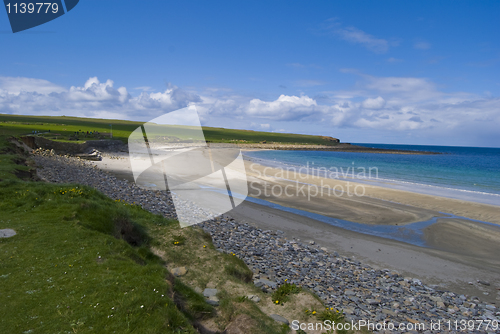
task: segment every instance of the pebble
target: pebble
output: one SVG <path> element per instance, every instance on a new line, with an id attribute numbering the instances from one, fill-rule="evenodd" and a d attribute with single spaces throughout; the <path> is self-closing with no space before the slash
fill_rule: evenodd
<path id="1" fill-rule="evenodd" d="M 11 229 L 0 229 L 0 238 L 8 238 L 16 235 L 16 234 L 15 230 Z"/>
<path id="2" fill-rule="evenodd" d="M 203 291 L 203 295 L 208 298 L 212 296 L 217 296 L 215 295 L 219 292 L 218 291 L 217 289 L 213 289 L 207 288 Z"/>
<path id="3" fill-rule="evenodd" d="M 171 273 L 175 276 L 177 277 L 185 275 L 187 272 L 187 268 L 185 267 L 179 267 L 171 270 Z"/>
<path id="4" fill-rule="evenodd" d="M 275 321 L 283 323 L 287 325 L 289 325 L 289 321 L 285 318 L 284 317 L 277 314 L 272 314 L 269 316 L 275 320 Z"/>
<path id="5" fill-rule="evenodd" d="M 248 295 L 247 298 L 248 299 L 256 303 L 257 303 L 261 300 L 258 296 L 254 295 Z"/>

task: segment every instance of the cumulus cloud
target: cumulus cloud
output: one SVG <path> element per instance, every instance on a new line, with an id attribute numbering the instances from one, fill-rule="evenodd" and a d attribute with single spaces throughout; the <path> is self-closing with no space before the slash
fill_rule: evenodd
<path id="1" fill-rule="evenodd" d="M 279 120 L 294 120 L 304 118 L 310 116 L 314 111 L 317 106 L 317 102 L 308 96 L 296 96 L 280 95 L 278 99 L 270 102 L 259 100 L 261 99 L 253 99 L 246 105 L 242 107 L 243 112 L 251 116 L 258 116 L 264 118 L 269 118 Z"/>
<path id="2" fill-rule="evenodd" d="M 72 86 L 68 89 L 41 79 L 0 77 L 0 113 L 18 114 L 65 115 L 142 120 L 146 121 L 163 114 L 190 105 L 196 106 L 203 124 L 271 131 L 283 128 L 285 124 L 309 124 L 311 130 L 323 125 L 337 129 L 359 129 L 384 132 L 426 134 L 430 136 L 454 136 L 462 140 L 466 136 L 497 138 L 500 124 L 500 98 L 461 92 L 444 92 L 439 90 L 436 84 L 426 78 L 404 77 L 376 77 L 354 72 L 360 79 L 353 90 L 322 92 L 317 99 L 306 95 L 281 95 L 274 99 L 253 98 L 228 91 L 212 91 L 206 90 L 199 94 L 194 91 L 186 91 L 171 85 L 162 92 L 142 92 L 136 96 L 131 95 L 125 87 L 115 88 L 112 79 L 102 82 L 96 77 L 89 78 L 83 85 Z"/>
<path id="3" fill-rule="evenodd" d="M 374 98 L 369 98 L 362 102 L 362 106 L 367 109 L 380 109 L 384 107 L 385 105 L 385 100 L 381 97 L 379 95 L 379 97 L 372 99 Z"/>
<path id="4" fill-rule="evenodd" d="M 174 86 L 170 86 L 163 92 L 152 93 L 142 92 L 138 97 L 132 97 L 125 87 L 114 88 L 114 83 L 111 79 L 101 83 L 97 77 L 91 77 L 81 86 L 72 86 L 68 89 L 41 79 L 0 77 L 0 113 L 27 114 L 64 115 L 111 118 L 140 119 L 157 116 L 169 111 L 175 110 L 196 102 L 201 101 L 199 96 L 184 91 Z"/>

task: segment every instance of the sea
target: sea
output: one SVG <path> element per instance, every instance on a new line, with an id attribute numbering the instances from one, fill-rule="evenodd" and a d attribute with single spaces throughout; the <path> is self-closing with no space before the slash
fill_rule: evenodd
<path id="1" fill-rule="evenodd" d="M 396 154 L 320 151 L 295 151 L 273 150 L 253 151 L 245 152 L 245 156 L 261 164 L 274 167 L 303 169 L 300 171 L 326 177 L 350 180 L 390 188 L 493 205 L 500 205 L 500 148 L 443 146 L 381 144 L 353 143 L 355 145 L 375 148 L 417 151 L 437 152 L 441 154 Z"/>

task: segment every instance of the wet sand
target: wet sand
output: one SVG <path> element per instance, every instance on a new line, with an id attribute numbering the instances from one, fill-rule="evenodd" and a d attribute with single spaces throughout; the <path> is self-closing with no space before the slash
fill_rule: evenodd
<path id="1" fill-rule="evenodd" d="M 473 261 L 478 267 L 500 268 L 500 226 L 496 225 L 490 225 L 462 219 L 439 219 L 436 223 L 424 229 L 424 234 L 429 247 L 454 254 L 463 262 L 468 262 Z"/>
<path id="2" fill-rule="evenodd" d="M 263 198 L 264 192 L 259 197 L 274 202 L 286 201 L 289 205 L 308 211 L 314 211 L 318 206 L 322 207 L 323 213 L 331 212 L 331 216 L 345 217 L 349 216 L 351 221 L 369 224 L 405 224 L 416 221 L 427 220 L 425 217 L 439 216 L 441 212 L 492 223 L 500 224 L 500 206 L 490 205 L 416 193 L 356 182 L 351 179 L 330 179 L 292 171 L 283 171 L 277 168 L 266 167 L 251 161 L 246 161 L 246 168 L 249 181 L 254 182 L 255 188 L 260 183 L 272 188 L 273 184 L 291 185 L 296 188 L 289 187 L 289 193 L 298 193 L 293 191 L 305 184 L 313 185 L 310 201 L 307 195 L 303 196 L 276 196 L 280 191 L 268 191 L 269 196 Z M 328 196 L 328 189 L 335 189 L 344 189 L 344 195 L 340 196 L 338 192 L 333 195 Z M 259 191 L 250 189 L 250 193 L 255 197 Z M 313 196 L 316 188 L 319 189 L 319 195 Z M 365 195 L 357 197 L 356 192 Z M 346 193 L 349 188 L 351 196 Z M 283 178 L 290 180 L 286 182 Z"/>
<path id="3" fill-rule="evenodd" d="M 310 218 L 252 203 L 246 201 L 233 210 L 227 213 L 237 220 L 262 229 L 279 230 L 285 232 L 285 236 L 290 239 L 295 238 L 302 242 L 315 241 L 319 246 L 324 247 L 331 252 L 335 251 L 342 255 L 370 265 L 375 268 L 396 270 L 403 275 L 420 279 L 428 285 L 432 284 L 437 285 L 444 290 L 449 290 L 456 293 L 477 296 L 491 303 L 500 304 L 500 266 L 485 265 L 473 257 L 464 257 L 448 250 L 442 250 L 420 247 L 397 241 L 350 231 L 342 228 L 329 225 Z M 489 262 L 494 262 L 497 256 L 493 253 L 488 256 Z M 478 280 L 489 282 L 490 286 L 479 284 Z M 472 253 L 476 252 L 472 246 Z M 463 252 L 470 252 L 464 248 Z M 446 236 L 448 231 L 443 231 Z"/>

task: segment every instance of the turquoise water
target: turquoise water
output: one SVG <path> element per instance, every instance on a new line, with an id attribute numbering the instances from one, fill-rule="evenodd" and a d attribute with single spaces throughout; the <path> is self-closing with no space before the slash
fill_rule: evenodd
<path id="1" fill-rule="evenodd" d="M 259 163 L 276 167 L 291 168 L 307 167 L 307 173 L 334 178 L 347 179 L 363 183 L 369 183 L 386 187 L 411 191 L 496 205 L 500 205 L 500 148 L 453 147 L 445 146 L 401 145 L 377 144 L 355 144 L 368 147 L 422 151 L 429 151 L 443 153 L 436 155 L 412 155 L 317 151 L 263 151 L 245 152 L 245 155 Z"/>

